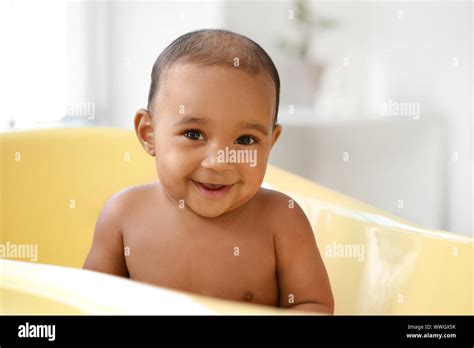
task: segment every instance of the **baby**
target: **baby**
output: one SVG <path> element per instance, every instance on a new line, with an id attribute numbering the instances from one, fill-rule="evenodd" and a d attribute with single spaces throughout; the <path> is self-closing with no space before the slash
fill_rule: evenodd
<path id="1" fill-rule="evenodd" d="M 284 194 L 261 187 L 270 151 L 280 135 L 282 128 L 277 122 L 280 87 L 278 72 L 270 57 L 258 44 L 246 37 L 226 30 L 200 30 L 185 34 L 174 41 L 160 55 L 153 66 L 147 110 L 141 109 L 135 114 L 134 124 L 137 137 L 145 151 L 155 159 L 159 182 L 128 188 L 112 196 L 105 205 L 97 222 L 92 246 L 83 268 L 126 277 L 161 286 L 226 299 L 333 315 L 334 303 L 328 276 L 316 244 L 311 226 L 302 209 Z"/>

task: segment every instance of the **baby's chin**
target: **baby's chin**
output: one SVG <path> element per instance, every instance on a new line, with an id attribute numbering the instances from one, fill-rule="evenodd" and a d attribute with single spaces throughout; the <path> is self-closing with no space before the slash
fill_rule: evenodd
<path id="1" fill-rule="evenodd" d="M 234 204 L 223 201 L 217 200 L 213 202 L 204 202 L 200 200 L 198 201 L 191 200 L 188 202 L 187 207 L 196 214 L 202 217 L 209 218 L 215 218 L 231 212 L 243 205 L 245 202 L 238 204 Z"/>
<path id="2" fill-rule="evenodd" d="M 191 210 L 197 215 L 207 218 L 215 218 L 225 214 L 228 212 L 234 210 L 232 209 L 223 209 L 225 210 L 219 209 L 206 208 L 198 207 L 188 206 L 190 210 Z"/>

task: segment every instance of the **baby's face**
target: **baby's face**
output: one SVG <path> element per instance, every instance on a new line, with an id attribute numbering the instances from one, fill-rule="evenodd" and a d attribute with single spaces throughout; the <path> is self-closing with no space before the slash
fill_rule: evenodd
<path id="1" fill-rule="evenodd" d="M 216 66 L 202 67 L 192 64 L 175 64 L 166 75 L 154 104 L 151 108 L 152 119 L 149 134 L 153 148 L 148 151 L 156 156 L 156 163 L 159 180 L 170 198 L 178 205 L 183 203 L 197 214 L 207 217 L 215 217 L 230 211 L 244 204 L 257 193 L 263 180 L 270 151 L 281 131 L 281 127 L 273 125 L 275 98 L 274 86 L 269 76 L 263 73 L 253 77 L 245 72 L 230 68 Z M 146 121 L 147 114 L 140 116 L 138 112 L 135 122 L 136 127 L 140 128 L 140 123 Z M 137 128 L 137 133 L 140 139 L 140 132 Z"/>

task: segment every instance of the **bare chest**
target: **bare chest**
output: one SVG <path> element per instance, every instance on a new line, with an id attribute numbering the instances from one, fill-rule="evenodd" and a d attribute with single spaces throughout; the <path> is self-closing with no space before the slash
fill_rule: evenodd
<path id="1" fill-rule="evenodd" d="M 235 225 L 226 228 L 194 225 L 187 226 L 164 223 L 160 225 L 135 224 L 135 229 L 124 230 L 124 245 L 129 251 L 126 260 L 130 278 L 162 286 L 214 297 L 238 301 L 244 301 L 275 306 L 278 301 L 278 289 L 275 266 L 275 259 L 271 232 L 263 228 L 249 229 L 247 224 L 241 226 Z"/>

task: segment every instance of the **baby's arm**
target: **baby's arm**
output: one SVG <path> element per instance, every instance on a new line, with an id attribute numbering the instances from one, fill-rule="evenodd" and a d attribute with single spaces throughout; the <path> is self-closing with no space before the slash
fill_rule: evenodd
<path id="1" fill-rule="evenodd" d="M 316 312 L 333 315 L 334 309 L 334 301 L 327 272 L 318 249 L 310 223 L 301 208 L 295 203 L 289 207 L 288 197 L 284 196 L 284 203 L 280 198 L 278 206 L 279 214 L 273 214 L 276 224 L 274 238 L 277 266 L 277 272 L 279 287 L 279 303 L 280 307 L 298 310 Z"/>
<path id="2" fill-rule="evenodd" d="M 115 195 L 107 202 L 101 212 L 96 224 L 92 245 L 83 267 L 85 269 L 107 273 L 120 276 L 128 277 L 128 272 L 125 261 L 121 225 L 121 219 L 123 215 L 123 198 L 119 195 Z"/>

